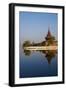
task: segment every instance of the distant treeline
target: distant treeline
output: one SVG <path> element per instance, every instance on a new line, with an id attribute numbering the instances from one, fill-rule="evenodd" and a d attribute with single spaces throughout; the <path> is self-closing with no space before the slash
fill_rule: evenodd
<path id="1" fill-rule="evenodd" d="M 46 46 L 53 45 L 57 45 L 57 41 L 56 40 L 52 41 L 54 40 L 47 40 L 49 41 L 44 41 L 40 43 L 33 43 L 35 42 L 31 43 L 30 41 L 26 41 L 23 43 L 23 47 L 28 46 Z"/>

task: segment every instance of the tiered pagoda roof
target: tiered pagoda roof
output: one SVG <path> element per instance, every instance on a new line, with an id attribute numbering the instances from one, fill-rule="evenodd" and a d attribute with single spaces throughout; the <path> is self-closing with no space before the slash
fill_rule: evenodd
<path id="1" fill-rule="evenodd" d="M 44 38 L 47 40 L 53 39 L 55 38 L 51 35 L 50 28 L 48 28 L 48 32 L 46 37 Z"/>

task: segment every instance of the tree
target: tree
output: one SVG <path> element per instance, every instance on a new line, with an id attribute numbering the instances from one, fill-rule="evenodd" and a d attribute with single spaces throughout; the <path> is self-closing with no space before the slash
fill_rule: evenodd
<path id="1" fill-rule="evenodd" d="M 23 43 L 23 47 L 26 46 L 30 46 L 30 41 L 26 41 Z"/>

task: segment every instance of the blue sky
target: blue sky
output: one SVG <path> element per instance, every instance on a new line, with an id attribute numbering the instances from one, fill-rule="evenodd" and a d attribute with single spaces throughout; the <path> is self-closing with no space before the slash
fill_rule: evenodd
<path id="1" fill-rule="evenodd" d="M 45 40 L 45 36 L 46 36 L 48 31 L 48 27 L 50 27 L 51 34 L 54 36 L 55 36 L 56 40 L 58 36 L 57 37 L 58 33 L 57 35 L 58 31 L 58 20 L 57 22 L 58 18 L 58 17 L 56 13 L 47 13 L 33 12 L 20 12 L 19 15 L 19 34 L 20 42 L 22 43 L 27 40 L 29 40 L 31 42 L 37 42 L 35 43 L 40 42 L 44 40 Z"/>

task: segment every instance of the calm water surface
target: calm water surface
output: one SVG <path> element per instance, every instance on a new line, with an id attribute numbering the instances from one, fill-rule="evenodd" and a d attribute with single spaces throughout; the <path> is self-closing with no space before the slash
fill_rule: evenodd
<path id="1" fill-rule="evenodd" d="M 57 72 L 58 72 L 57 68 L 58 66 L 57 55 L 57 51 L 33 51 L 29 52 L 31 51 L 26 51 L 20 50 L 20 66 L 19 64 L 20 68 L 19 66 L 20 71 L 19 74 L 20 78 L 36 77 L 42 77 L 53 76 L 57 76 Z"/>

